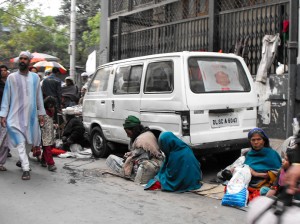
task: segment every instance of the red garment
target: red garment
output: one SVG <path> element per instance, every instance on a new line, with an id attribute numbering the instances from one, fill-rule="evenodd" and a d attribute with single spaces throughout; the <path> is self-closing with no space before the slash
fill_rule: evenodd
<path id="1" fill-rule="evenodd" d="M 33 158 L 34 157 L 39 157 L 41 155 L 41 151 L 40 146 L 34 146 L 36 147 L 32 147 Z"/>
<path id="2" fill-rule="evenodd" d="M 52 151 L 52 155 L 57 156 L 61 154 L 67 153 L 65 152 L 67 151 L 60 149 L 56 148 L 52 148 L 51 153 Z"/>
<path id="3" fill-rule="evenodd" d="M 283 23 L 283 28 L 282 32 L 285 33 L 289 32 L 289 20 L 284 20 Z"/>
<path id="4" fill-rule="evenodd" d="M 42 158 L 46 163 L 48 165 L 53 165 L 55 164 L 53 158 L 52 153 L 51 149 L 52 151 L 52 146 L 43 146 L 43 149 Z"/>
<path id="5" fill-rule="evenodd" d="M 255 198 L 259 196 L 260 196 L 260 190 L 255 188 L 249 187 L 248 188 L 249 193 L 249 197 L 248 201 L 251 201 Z"/>
<path id="6" fill-rule="evenodd" d="M 158 181 L 157 181 L 148 189 L 146 190 L 160 190 L 161 188 L 161 183 Z"/>
<path id="7" fill-rule="evenodd" d="M 50 111 L 51 110 L 46 109 L 46 113 L 49 117 L 53 117 L 54 116 L 54 112 Z"/>

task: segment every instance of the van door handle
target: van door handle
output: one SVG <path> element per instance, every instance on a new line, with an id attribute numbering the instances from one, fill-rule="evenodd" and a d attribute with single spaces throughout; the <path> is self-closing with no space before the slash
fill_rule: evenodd
<path id="1" fill-rule="evenodd" d="M 105 104 L 105 100 L 101 100 L 101 104 Z"/>
<path id="2" fill-rule="evenodd" d="M 115 102 L 116 101 L 112 100 L 112 111 L 116 110 L 115 109 Z"/>

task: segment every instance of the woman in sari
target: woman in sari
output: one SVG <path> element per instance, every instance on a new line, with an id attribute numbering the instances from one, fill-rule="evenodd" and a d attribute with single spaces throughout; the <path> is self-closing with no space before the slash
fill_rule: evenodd
<path id="1" fill-rule="evenodd" d="M 144 190 L 150 190 L 161 189 L 165 191 L 178 192 L 183 192 L 197 189 L 201 187 L 200 181 L 202 180 L 202 174 L 200 168 L 200 163 L 195 157 L 192 150 L 188 145 L 178 138 L 171 132 L 163 132 L 160 136 L 158 141 L 160 148 L 165 154 L 165 159 L 163 164 L 159 172 L 155 177 L 155 178 L 149 181 Z"/>

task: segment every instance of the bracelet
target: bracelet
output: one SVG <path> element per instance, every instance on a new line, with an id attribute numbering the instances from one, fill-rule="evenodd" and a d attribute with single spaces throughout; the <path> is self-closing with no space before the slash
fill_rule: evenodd
<path id="1" fill-rule="evenodd" d="M 292 165 L 296 166 L 300 166 L 300 163 L 292 163 Z"/>

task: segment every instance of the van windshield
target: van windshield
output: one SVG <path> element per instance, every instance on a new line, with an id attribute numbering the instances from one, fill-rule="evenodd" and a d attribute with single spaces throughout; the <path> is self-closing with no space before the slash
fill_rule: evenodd
<path id="1" fill-rule="evenodd" d="M 203 57 L 189 57 L 188 62 L 189 78 L 191 91 L 195 93 L 202 93 L 225 92 L 248 92 L 251 90 L 249 82 L 247 76 L 241 63 L 237 60 L 229 58 Z"/>

